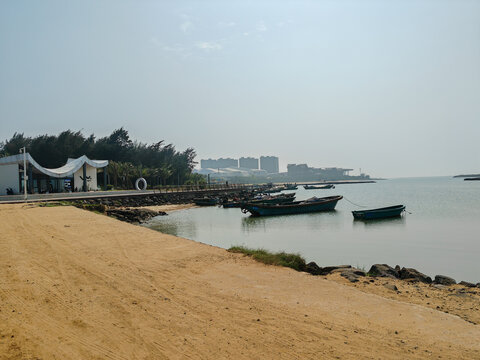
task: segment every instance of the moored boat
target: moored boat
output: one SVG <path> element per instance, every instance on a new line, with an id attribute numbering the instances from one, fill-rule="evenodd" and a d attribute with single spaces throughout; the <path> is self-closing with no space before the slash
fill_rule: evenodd
<path id="1" fill-rule="evenodd" d="M 250 199 L 243 200 L 239 201 L 235 201 L 227 202 L 222 204 L 224 208 L 233 208 L 240 207 L 244 204 L 248 203 L 252 203 L 279 204 L 290 203 L 295 200 L 295 193 L 290 193 L 292 194 L 287 194 L 271 195 Z"/>
<path id="2" fill-rule="evenodd" d="M 405 205 L 395 205 L 395 206 L 373 209 L 352 211 L 353 216 L 355 219 L 364 220 L 379 219 L 395 217 L 399 217 L 405 210 Z"/>
<path id="3" fill-rule="evenodd" d="M 312 198 L 307 200 L 292 202 L 288 204 L 261 204 L 251 203 L 243 204 L 241 208 L 242 212 L 245 213 L 250 212 L 252 216 L 267 216 L 278 215 L 295 214 L 316 212 L 334 210 L 337 202 L 343 198 L 343 196 L 329 196 L 331 197 L 317 198 Z"/>
<path id="4" fill-rule="evenodd" d="M 319 189 L 333 189 L 336 187 L 332 184 L 327 184 L 323 185 L 303 185 L 304 189 L 308 190 Z"/>

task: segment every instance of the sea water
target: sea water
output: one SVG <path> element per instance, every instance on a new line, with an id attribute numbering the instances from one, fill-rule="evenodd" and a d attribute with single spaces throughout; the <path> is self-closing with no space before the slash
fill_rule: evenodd
<path id="1" fill-rule="evenodd" d="M 306 190 L 301 186 L 295 191 L 297 200 L 342 194 L 345 198 L 338 203 L 335 211 L 328 212 L 267 217 L 252 217 L 247 214 L 242 214 L 239 208 L 225 209 L 217 207 L 194 208 L 172 212 L 167 216 L 158 216 L 144 225 L 159 231 L 223 248 L 239 245 L 276 251 L 299 253 L 308 261 L 314 261 L 320 266 L 347 264 L 368 270 L 372 264 L 383 263 L 414 268 L 432 277 L 438 274 L 450 276 L 459 281 L 480 282 L 480 181 L 464 181 L 458 178 L 439 177 L 384 180 L 369 184 L 342 184 L 328 190 Z M 388 206 L 404 204 L 408 212 L 399 218 L 369 221 L 354 220 L 350 211 Z"/>

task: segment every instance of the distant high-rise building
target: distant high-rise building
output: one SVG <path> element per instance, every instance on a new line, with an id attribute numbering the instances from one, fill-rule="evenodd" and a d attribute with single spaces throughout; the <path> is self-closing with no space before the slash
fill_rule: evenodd
<path id="1" fill-rule="evenodd" d="M 201 160 L 200 163 L 202 169 L 213 168 L 213 169 L 224 168 L 238 168 L 238 161 L 237 159 L 227 158 L 221 158 L 217 159 L 213 159 Z"/>
<path id="2" fill-rule="evenodd" d="M 279 161 L 278 157 L 272 156 L 261 156 L 260 159 L 260 169 L 267 171 L 267 173 L 279 173 Z"/>
<path id="3" fill-rule="evenodd" d="M 220 168 L 238 168 L 238 161 L 237 159 L 229 158 L 219 158 L 217 161 L 217 167 Z"/>
<path id="4" fill-rule="evenodd" d="M 239 164 L 240 168 L 257 169 L 259 169 L 259 161 L 257 158 L 247 157 L 241 157 L 239 160 Z"/>
<path id="5" fill-rule="evenodd" d="M 217 164 L 217 160 L 213 159 L 208 159 L 206 160 L 202 160 L 200 161 L 202 170 L 203 169 L 210 168 L 218 168 Z"/>

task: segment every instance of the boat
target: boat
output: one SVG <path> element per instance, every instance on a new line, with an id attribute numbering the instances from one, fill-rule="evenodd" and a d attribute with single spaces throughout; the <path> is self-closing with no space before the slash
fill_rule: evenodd
<path id="1" fill-rule="evenodd" d="M 284 190 L 286 190 L 282 187 L 275 187 L 273 188 L 268 189 L 261 191 L 264 193 L 273 193 L 280 192 Z"/>
<path id="2" fill-rule="evenodd" d="M 329 197 L 318 198 L 314 197 L 303 201 L 298 201 L 287 204 L 273 204 L 247 203 L 241 206 L 241 211 L 244 213 L 250 212 L 251 216 L 266 216 L 279 215 L 296 214 L 316 212 L 334 210 L 337 202 L 343 198 L 343 196 L 331 196 Z"/>
<path id="3" fill-rule="evenodd" d="M 295 184 L 284 184 L 284 189 L 282 190 L 297 190 L 298 188 L 299 187 Z"/>
<path id="4" fill-rule="evenodd" d="M 323 185 L 303 185 L 304 189 L 308 190 L 319 189 L 333 189 L 336 187 L 332 184 L 327 184 Z"/>
<path id="5" fill-rule="evenodd" d="M 218 199 L 214 198 L 195 198 L 197 199 L 193 199 L 193 201 L 196 205 L 201 206 L 214 206 L 218 204 Z"/>
<path id="6" fill-rule="evenodd" d="M 290 194 L 283 194 L 275 195 L 271 196 L 271 195 L 250 199 L 239 201 L 233 201 L 227 202 L 222 204 L 224 208 L 235 208 L 240 207 L 244 204 L 249 203 L 254 203 L 277 204 L 292 203 L 295 199 L 295 193 Z"/>
<path id="7" fill-rule="evenodd" d="M 405 205 L 395 205 L 395 206 L 373 209 L 352 211 L 353 217 L 358 220 L 364 220 L 379 219 L 395 217 L 399 217 L 405 210 Z"/>

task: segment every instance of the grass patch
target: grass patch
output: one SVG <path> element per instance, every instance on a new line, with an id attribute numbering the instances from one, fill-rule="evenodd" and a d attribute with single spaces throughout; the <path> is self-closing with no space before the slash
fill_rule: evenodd
<path id="1" fill-rule="evenodd" d="M 306 263 L 304 258 L 298 254 L 293 254 L 282 252 L 273 253 L 268 251 L 264 249 L 255 249 L 249 248 L 242 246 L 234 246 L 228 249 L 229 252 L 237 253 L 241 253 L 251 257 L 257 261 L 270 265 L 289 267 L 298 271 L 305 271 L 306 267 Z"/>

